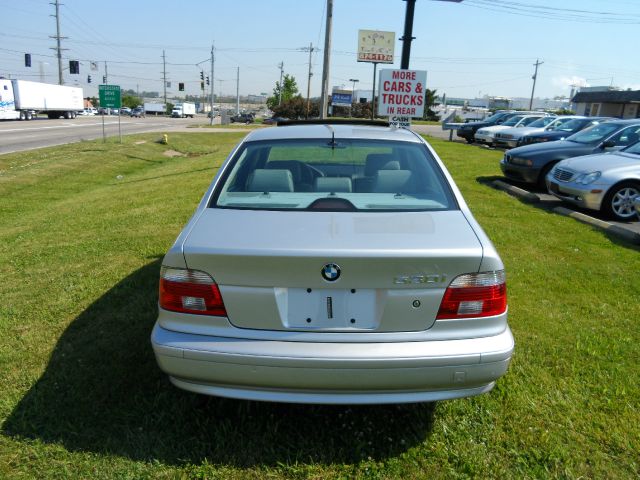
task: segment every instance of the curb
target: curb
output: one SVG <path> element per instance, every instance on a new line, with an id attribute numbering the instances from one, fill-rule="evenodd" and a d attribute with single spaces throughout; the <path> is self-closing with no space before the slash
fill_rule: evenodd
<path id="1" fill-rule="evenodd" d="M 640 244 L 640 233 L 632 231 L 620 226 L 616 225 L 610 223 L 564 207 L 559 206 L 552 208 L 552 211 L 563 216 L 567 216 L 621 238 L 635 244 Z M 512 185 L 500 180 L 495 180 L 490 183 L 495 188 L 504 191 L 529 203 L 539 203 L 541 200 L 538 195 Z"/>
<path id="2" fill-rule="evenodd" d="M 506 183 L 500 180 L 493 180 L 492 185 L 496 188 L 505 191 L 510 194 L 514 196 L 518 197 L 530 203 L 536 203 L 540 202 L 540 197 L 535 194 L 514 186 Z"/>
<path id="3" fill-rule="evenodd" d="M 597 219 L 581 213 L 562 207 L 556 207 L 552 210 L 556 213 L 573 218 L 578 221 L 595 227 L 617 236 L 624 238 L 626 240 L 636 244 L 640 244 L 640 234 L 602 220 Z"/>

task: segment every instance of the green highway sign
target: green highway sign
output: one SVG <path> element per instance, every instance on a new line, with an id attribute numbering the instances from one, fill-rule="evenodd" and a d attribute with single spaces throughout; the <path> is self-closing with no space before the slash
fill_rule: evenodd
<path id="1" fill-rule="evenodd" d="M 121 108 L 121 93 L 120 86 L 116 85 L 99 85 L 99 101 L 101 107 L 114 108 Z"/>

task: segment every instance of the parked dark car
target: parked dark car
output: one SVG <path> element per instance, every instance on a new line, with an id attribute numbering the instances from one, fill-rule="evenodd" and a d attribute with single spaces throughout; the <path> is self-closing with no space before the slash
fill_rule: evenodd
<path id="1" fill-rule="evenodd" d="M 280 122 L 287 121 L 287 119 L 283 117 L 273 116 L 275 117 L 267 118 L 263 119 L 262 122 L 264 124 L 271 125 L 275 125 L 279 123 Z"/>
<path id="2" fill-rule="evenodd" d="M 514 111 L 499 111 L 484 120 L 466 123 L 460 126 L 457 130 L 457 136 L 465 139 L 469 143 L 473 143 L 476 131 L 481 128 L 502 124 L 502 123 L 518 113 Z"/>
<path id="3" fill-rule="evenodd" d="M 129 115 L 132 117 L 145 117 L 145 112 L 143 107 L 137 107 L 133 109 L 132 109 Z"/>
<path id="4" fill-rule="evenodd" d="M 563 140 L 522 146 L 506 152 L 500 164 L 501 169 L 504 175 L 512 180 L 545 186 L 545 177 L 557 162 L 568 158 L 595 153 L 600 153 L 619 150 L 637 141 L 640 137 L 640 119 L 629 119 L 603 122 L 578 132 Z"/>
<path id="5" fill-rule="evenodd" d="M 253 123 L 254 119 L 254 115 L 250 113 L 242 113 L 242 114 L 231 116 L 230 119 L 231 123 Z"/>
<path id="6" fill-rule="evenodd" d="M 528 134 L 522 137 L 519 141 L 518 146 L 526 145 L 530 144 L 547 142 L 565 139 L 571 135 L 591 126 L 601 123 L 608 120 L 615 120 L 611 117 L 584 117 L 580 118 L 575 118 L 553 129 L 535 133 Z"/>

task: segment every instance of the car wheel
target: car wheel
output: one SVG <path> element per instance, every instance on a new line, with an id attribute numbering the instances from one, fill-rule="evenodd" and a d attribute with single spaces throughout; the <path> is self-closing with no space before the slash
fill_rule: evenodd
<path id="1" fill-rule="evenodd" d="M 633 203 L 633 199 L 640 194 L 640 184 L 636 182 L 626 181 L 613 186 L 607 193 L 604 198 L 601 208 L 602 212 L 609 217 L 619 221 L 628 221 L 636 218 L 636 212 Z"/>
<path id="2" fill-rule="evenodd" d="M 468 144 L 470 144 L 474 143 L 474 139 L 472 138 L 467 138 L 465 139 Z"/>

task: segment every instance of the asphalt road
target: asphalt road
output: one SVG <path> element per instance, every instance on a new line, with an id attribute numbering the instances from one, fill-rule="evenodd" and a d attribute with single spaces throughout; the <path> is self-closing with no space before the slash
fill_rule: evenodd
<path id="1" fill-rule="evenodd" d="M 182 130 L 192 123 L 201 124 L 206 122 L 206 118 L 182 119 L 148 116 L 144 118 L 133 118 L 125 116 L 80 116 L 73 120 L 38 118 L 31 121 L 0 121 L 0 154 L 15 152 L 82 141 L 103 138 L 103 117 L 104 119 L 104 132 L 107 137 L 119 136 L 119 121 L 122 135 L 155 131 L 171 131 Z"/>

